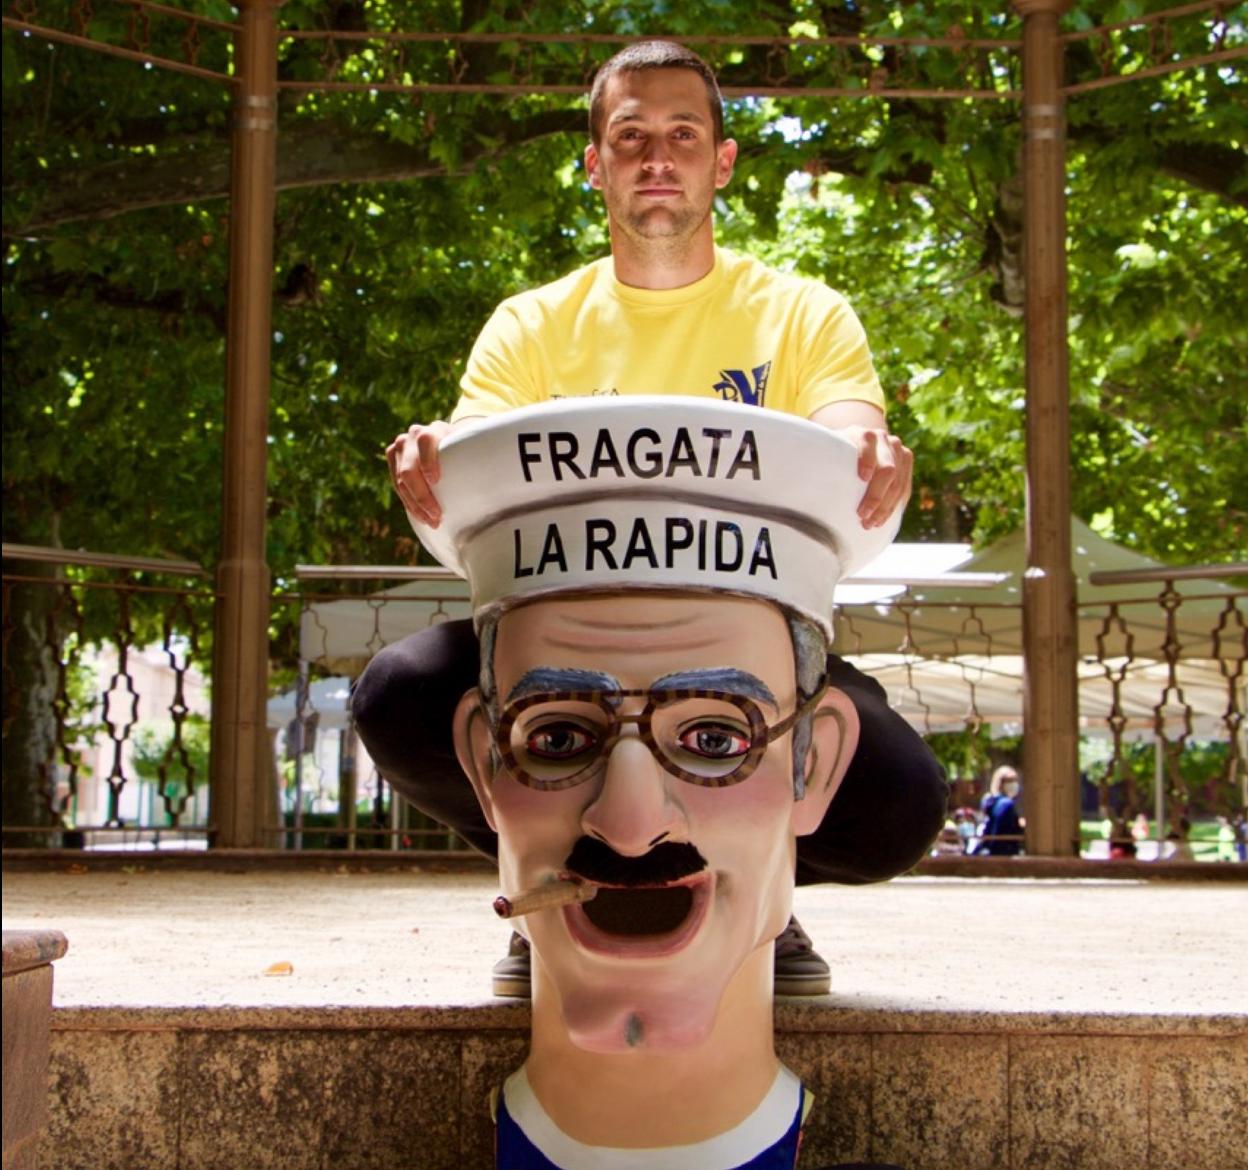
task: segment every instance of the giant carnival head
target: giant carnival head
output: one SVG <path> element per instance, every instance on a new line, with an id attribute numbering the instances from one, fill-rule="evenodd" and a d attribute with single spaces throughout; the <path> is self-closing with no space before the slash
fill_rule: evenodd
<path id="1" fill-rule="evenodd" d="M 554 999 L 570 1038 L 580 1047 L 604 1052 L 695 1046 L 708 1034 L 727 997 L 770 993 L 771 944 L 790 916 L 796 838 L 819 826 L 857 743 L 857 720 L 852 703 L 825 678 L 834 586 L 845 573 L 872 558 L 891 540 L 891 530 L 863 531 L 854 511 L 862 493 L 853 446 L 814 424 L 770 411 L 666 397 L 541 405 L 454 434 L 442 445 L 442 525 L 418 531 L 435 556 L 468 578 L 482 649 L 481 685 L 459 703 L 454 734 L 459 756 L 499 842 L 501 887 L 511 893 L 572 881 L 593 890 L 593 899 L 535 912 L 521 926 L 534 948 L 534 1012 Z"/>

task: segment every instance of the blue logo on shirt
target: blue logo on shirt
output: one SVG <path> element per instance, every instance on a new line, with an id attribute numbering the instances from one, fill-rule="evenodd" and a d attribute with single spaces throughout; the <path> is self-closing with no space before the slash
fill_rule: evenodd
<path id="1" fill-rule="evenodd" d="M 748 405 L 761 406 L 765 404 L 766 388 L 772 362 L 768 362 L 755 367 L 748 373 L 744 370 L 728 369 L 720 371 L 720 381 L 714 384 L 713 389 L 724 401 L 740 402 Z"/>

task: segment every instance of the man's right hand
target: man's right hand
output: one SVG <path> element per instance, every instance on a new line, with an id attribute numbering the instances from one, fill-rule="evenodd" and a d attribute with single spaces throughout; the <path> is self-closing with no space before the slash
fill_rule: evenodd
<path id="1" fill-rule="evenodd" d="M 414 518 L 432 527 L 437 527 L 442 517 L 442 510 L 432 491 L 440 476 L 438 446 L 453 427 L 443 420 L 424 425 L 415 424 L 399 435 L 385 450 L 393 484 L 407 512 Z"/>

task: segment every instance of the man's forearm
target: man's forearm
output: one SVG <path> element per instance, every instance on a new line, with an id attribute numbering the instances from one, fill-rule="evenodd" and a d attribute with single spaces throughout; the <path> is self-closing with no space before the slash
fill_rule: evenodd
<path id="1" fill-rule="evenodd" d="M 810 420 L 832 430 L 840 430 L 855 426 L 870 429 L 888 429 L 883 411 L 873 403 L 860 400 L 847 399 L 830 403 L 819 408 L 810 416 Z"/>

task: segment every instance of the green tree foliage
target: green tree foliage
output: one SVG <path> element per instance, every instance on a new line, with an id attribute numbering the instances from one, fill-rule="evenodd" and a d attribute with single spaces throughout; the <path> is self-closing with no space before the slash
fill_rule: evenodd
<path id="1" fill-rule="evenodd" d="M 230 106 L 222 85 L 6 31 L 4 35 L 4 539 L 215 563 L 219 546 Z M 280 586 L 298 561 L 391 563 L 418 555 L 383 468 L 382 445 L 408 423 L 446 415 L 473 337 L 497 301 L 606 251 L 599 200 L 583 181 L 584 100 L 570 95 L 393 94 L 381 88 L 360 94 L 283 89 L 280 103 L 269 458 L 269 560 Z M 864 317 L 891 402 L 893 426 L 917 452 L 917 491 L 902 534 L 909 538 L 989 540 L 1021 523 L 1024 464 L 1020 136 L 1016 101 L 798 97 L 731 100 L 728 129 L 743 145 L 737 176 L 717 206 L 723 242 L 841 287 Z M 1078 94 L 1068 105 L 1073 489 L 1076 511 L 1111 537 L 1174 564 L 1245 555 L 1248 500 L 1243 473 L 1248 305 L 1248 130 L 1241 66 L 1223 63 Z M 289 0 L 278 12 L 284 29 L 703 35 L 1019 36 L 1021 22 L 997 1 L 941 0 L 923 4 L 618 0 Z M 615 44 L 408 43 L 396 54 L 375 41 L 285 38 L 280 44 L 280 79 L 583 84 Z M 874 83 L 1003 91 L 1020 85 L 1016 53 L 726 44 L 706 47 L 726 87 L 758 83 L 867 89 Z M 1068 46 L 1070 82 L 1148 65 L 1149 33 L 1126 31 Z M 1167 48 L 1192 56 L 1246 41 L 1243 5 L 1167 25 Z M 11 668 L 33 679 L 51 668 L 42 638 L 48 616 L 16 613 L 7 647 Z M 1064 19 L 1070 33 L 1136 17 L 1156 2 L 1081 4 Z M 131 9 L 97 3 L 92 34 L 125 44 Z M 234 55 L 228 36 L 211 36 L 196 49 L 199 66 L 228 73 Z M 187 29 L 165 19 L 150 28 L 152 48 L 180 58 Z M 56 0 L 38 5 L 39 18 L 69 28 L 82 7 Z M 236 18 L 224 0 L 185 5 L 219 21 Z"/>
<path id="2" fill-rule="evenodd" d="M 5 538 L 214 560 L 218 543 L 229 111 L 225 92 L 210 83 L 5 33 Z M 500 297 L 563 272 L 606 247 L 597 199 L 582 182 L 583 102 L 573 98 L 285 92 L 280 117 L 270 469 L 270 560 L 280 578 L 299 560 L 389 561 L 415 552 L 379 460 L 382 443 L 409 422 L 445 414 L 472 337 Z M 1016 102 L 797 98 L 732 102 L 729 129 L 744 145 L 741 167 L 719 207 L 723 240 L 843 288 L 868 324 L 899 429 L 919 454 L 918 493 L 906 524 L 909 536 L 990 538 L 1020 523 L 1022 499 L 1021 215 Z M 1235 447 L 1244 437 L 1248 172 L 1242 80 L 1236 67 L 1194 69 L 1076 96 L 1070 104 L 1070 212 L 1074 493 L 1077 511 L 1115 538 L 1171 561 L 1214 559 L 1245 548 L 1245 492 Z M 836 34 L 1018 36 L 1020 25 L 996 4 L 877 5 L 665 3 L 493 4 L 330 3 L 298 0 L 279 10 L 284 27 L 701 34 Z M 415 80 L 581 80 L 612 47 L 489 45 L 411 49 L 403 75 Z M 777 74 L 807 85 L 860 84 L 863 63 L 842 53 L 711 48 L 726 84 Z M 374 42 L 284 40 L 279 75 L 293 81 L 323 77 L 328 51 L 338 79 L 373 79 L 389 68 Z M 926 83 L 966 84 L 967 68 L 934 49 L 873 61 L 879 70 Z M 1066 20 L 1071 31 L 1138 15 L 1140 4 L 1082 6 Z M 1098 42 L 1073 42 L 1068 57 L 1072 81 L 1099 75 Z M 1199 53 L 1212 32 L 1201 20 L 1173 26 L 1177 47 Z M 232 52 L 225 37 L 202 47 L 201 64 L 228 70 Z M 986 77 L 997 88 L 1019 83 L 1016 75 Z M 1125 33 L 1114 44 L 1125 61 L 1133 49 Z M 207 14 L 233 18 L 219 0 Z"/>
<path id="3" fill-rule="evenodd" d="M 1228 781 L 1228 744 L 1224 742 L 1191 741 L 1174 747 L 1163 755 L 1164 798 L 1170 809 L 1171 821 L 1182 815 L 1208 816 L 1238 805 L 1233 781 Z M 1081 768 L 1089 780 L 1098 785 L 1103 803 L 1115 812 L 1133 815 L 1141 811 L 1155 811 L 1157 761 L 1155 745 L 1150 742 L 1130 742 L 1122 745 L 1119 757 L 1114 760 L 1110 746 L 1103 741 L 1085 740 L 1082 751 Z"/>

